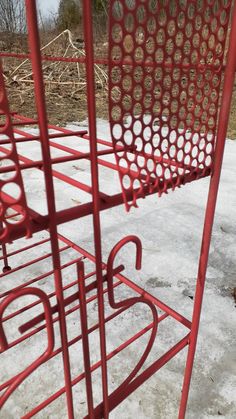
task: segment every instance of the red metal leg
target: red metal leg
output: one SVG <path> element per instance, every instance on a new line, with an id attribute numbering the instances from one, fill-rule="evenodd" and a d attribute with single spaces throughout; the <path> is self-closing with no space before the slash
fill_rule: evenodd
<path id="1" fill-rule="evenodd" d="M 29 44 L 31 53 L 32 67 L 35 79 L 35 95 L 37 99 L 36 103 L 37 107 L 40 132 L 43 158 L 44 162 L 44 169 L 46 190 L 48 206 L 48 211 L 50 219 L 50 234 L 55 283 L 56 295 L 59 308 L 59 315 L 60 329 L 63 352 L 63 360 L 67 400 L 68 418 L 73 419 L 74 417 L 73 401 L 72 392 L 71 379 L 70 364 L 68 346 L 67 331 L 65 317 L 64 300 L 62 283 L 60 259 L 59 252 L 57 234 L 57 227 L 55 217 L 56 210 L 55 205 L 55 199 L 53 183 L 51 163 L 48 133 L 46 107 L 44 93 L 44 87 L 40 54 L 40 45 L 37 21 L 37 13 L 35 1 L 30 0 L 26 0 L 26 13 L 28 26 Z"/>
<path id="2" fill-rule="evenodd" d="M 201 311 L 206 275 L 211 239 L 217 197 L 221 172 L 228 122 L 236 69 L 236 61 L 235 54 L 232 52 L 236 50 L 236 3 L 232 15 L 232 26 L 230 36 L 230 49 L 228 53 L 228 60 L 226 66 L 221 109 L 220 108 L 219 123 L 217 138 L 214 161 L 213 173 L 211 178 L 207 204 L 205 216 L 205 220 L 203 233 L 197 281 L 195 296 L 191 331 L 190 335 L 189 346 L 184 378 L 181 402 L 179 413 L 179 419 L 184 419 L 185 415 L 191 378 L 198 333 L 200 320 Z"/>
<path id="3" fill-rule="evenodd" d="M 93 399 L 92 382 L 91 371 L 90 356 L 90 352 L 88 334 L 87 315 L 86 294 L 85 285 L 84 266 L 83 262 L 79 262 L 77 266 L 79 286 L 80 311 L 81 324 L 83 351 L 84 361 L 85 373 L 87 400 L 89 419 L 94 419 Z"/>
<path id="4" fill-rule="evenodd" d="M 91 1 L 83 0 L 84 33 L 84 37 L 86 54 L 86 68 L 87 86 L 88 108 L 89 129 L 90 137 L 91 167 L 93 198 L 93 214 L 94 236 L 96 267 L 97 284 L 98 292 L 98 302 L 100 342 L 101 358 L 102 378 L 103 394 L 104 410 L 103 415 L 105 419 L 109 418 L 108 387 L 106 353 L 106 338 L 104 314 L 103 283 L 102 272 L 102 250 L 101 245 L 100 214 L 100 201 L 98 175 L 97 150 L 96 114 L 95 98 L 94 93 L 94 83 L 95 85 L 94 73 L 93 40 Z"/>
<path id="5" fill-rule="evenodd" d="M 30 54 L 10 54 L 15 57 L 31 58 L 33 71 L 35 95 L 38 116 L 36 120 L 11 112 L 13 134 L 21 137 L 14 140 L 18 147 L 37 141 L 42 146 L 42 159 L 35 159 L 16 153 L 17 169 L 26 177 L 27 169 L 40 170 L 45 179 L 47 212 L 43 217 L 35 208 L 27 208 L 27 231 L 34 234 L 45 229 L 49 237 L 27 245 L 20 249 L 7 252 L 5 243 L 25 236 L 25 225 L 10 229 L 7 236 L 2 237 L 2 260 L 5 266 L 0 278 L 3 287 L 0 294 L 0 344 L 2 352 L 27 343 L 27 339 L 46 333 L 49 344 L 45 354 L 28 368 L 0 384 L 0 406 L 4 403 L 23 380 L 44 362 L 49 366 L 59 358 L 64 370 L 63 379 L 50 395 L 39 401 L 22 417 L 29 419 L 65 395 L 68 418 L 73 419 L 77 414 L 77 405 L 73 403 L 73 387 L 84 380 L 86 392 L 88 418 L 108 418 L 111 411 L 180 351 L 189 345 L 179 415 L 179 419 L 184 419 L 196 346 L 214 215 L 236 64 L 234 54 L 236 47 L 236 4 L 233 11 L 228 62 L 224 65 L 223 55 L 231 1 L 181 2 L 154 2 L 110 0 L 109 59 L 93 57 L 92 2 L 83 0 L 83 15 L 85 46 L 85 56 L 78 58 L 40 56 L 35 0 L 26 0 Z M 192 322 L 123 275 L 124 265 L 114 266 L 114 260 L 120 249 L 130 241 L 136 245 L 136 268 L 141 269 L 141 241 L 135 236 L 127 236 L 116 244 L 111 251 L 106 265 L 102 260 L 102 236 L 100 222 L 100 211 L 121 205 L 124 197 L 127 208 L 136 204 L 136 200 L 156 192 L 160 195 L 164 192 L 212 173 L 206 211 Z M 41 60 L 79 63 L 86 68 L 89 130 L 76 130 L 48 125 L 47 120 Z M 94 75 L 94 62 L 110 67 L 109 96 L 112 141 L 97 138 Z M 150 312 L 150 318 L 146 324 L 124 337 L 117 346 L 108 352 L 106 344 L 109 323 L 137 305 L 142 308 L 144 303 Z M 109 362 L 127 348 L 131 351 L 144 335 L 148 341 L 135 365 L 119 385 L 109 394 L 108 381 Z M 69 238 L 58 234 L 57 228 L 59 224 L 70 222 L 91 214 L 93 221 L 94 256 Z M 177 322 L 185 329 L 178 342 L 152 361 L 148 357 L 156 337 L 158 325 L 167 318 Z M 60 184 L 90 197 L 87 203 L 56 211 L 53 176 Z M 99 168 L 113 175 L 119 172 L 123 193 L 110 194 L 99 191 Z M 90 160 L 91 183 L 85 183 L 63 170 L 71 161 Z M 82 348 L 80 358 L 84 360 L 82 370 L 76 376 L 71 366 L 69 352 L 80 341 Z M 77 311 L 80 315 L 81 333 L 68 339 L 67 330 L 71 315 Z M 3 315 L 6 307 L 16 298 L 30 294 L 39 298 Z M 94 405 L 93 373 L 101 368 L 102 400 Z M 5 337 L 8 321 L 18 321 L 22 314 L 23 320 L 18 327 L 20 335 L 9 343 Z M 92 364 L 89 336 L 98 332 L 100 340 L 98 347 L 99 359 Z M 5 137 L 2 122 L 0 128 L 0 153 L 6 155 L 12 140 Z M 216 145 L 214 136 L 217 125 L 217 111 L 220 95 L 220 79 L 225 76 Z M 89 327 L 87 319 L 88 304 L 98 304 L 95 323 Z M 5 174 L 14 172 L 14 159 L 7 166 L 0 166 L 0 175 L 5 183 Z M 34 266 L 53 262 L 46 272 L 34 273 Z M 54 349 L 54 329 L 59 325 L 60 339 L 59 346 Z M 38 125 L 40 133 L 35 135 L 27 131 L 26 126 Z M 0 196 L 6 204 L 11 202 L 10 195 L 1 190 Z M 131 289 L 132 297 L 122 298 L 123 287 Z M 7 285 L 15 273 L 19 280 L 13 287 Z M 64 270 L 78 268 L 68 280 Z M 83 152 L 78 149 L 81 142 L 89 146 L 89 151 Z M 29 260 L 23 256 L 33 249 L 37 254 Z M 22 215 L 23 207 L 14 206 L 14 215 Z M 40 247 L 48 243 L 52 249 L 40 252 Z M 76 146 L 67 146 L 71 136 L 75 138 Z M 43 280 L 47 282 L 47 292 L 40 290 Z M 50 148 L 60 156 L 50 158 Z M 32 269 L 33 275 L 25 279 L 24 274 Z M 29 313 L 39 308 L 42 303 L 45 310 Z M 6 222 L 12 221 L 13 215 L 7 215 Z M 126 117 L 132 118 L 128 128 Z M 52 168 L 56 163 L 62 170 Z M 21 260 L 17 267 L 14 260 Z M 114 77 L 114 70 L 120 77 Z M 8 57 L 8 52 L 0 55 Z M 137 146 L 141 139 L 142 147 Z M 127 188 L 127 176 L 130 184 Z M 8 262 L 12 267 L 10 272 Z"/>

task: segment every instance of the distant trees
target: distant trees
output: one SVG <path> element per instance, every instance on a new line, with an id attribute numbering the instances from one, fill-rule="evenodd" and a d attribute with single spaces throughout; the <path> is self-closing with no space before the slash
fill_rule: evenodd
<path id="1" fill-rule="evenodd" d="M 57 26 L 60 31 L 62 31 L 66 29 L 72 29 L 76 27 L 80 23 L 81 19 L 81 7 L 80 0 L 60 0 L 58 11 L 58 13 Z"/>
<path id="2" fill-rule="evenodd" d="M 93 14 L 94 29 L 96 32 L 96 36 L 103 37 L 106 31 L 106 30 L 108 14 L 108 0 L 92 0 Z"/>
<path id="3" fill-rule="evenodd" d="M 101 12 L 107 14 L 108 0 L 93 0 L 93 7 L 95 12 Z"/>
<path id="4" fill-rule="evenodd" d="M 60 0 L 58 11 L 57 28 L 61 31 L 67 29 L 74 29 L 80 24 L 82 16 L 82 0 Z M 108 0 L 92 0 L 93 11 L 97 16 L 107 15 Z"/>
<path id="5" fill-rule="evenodd" d="M 2 32 L 14 34 L 18 33 L 22 33 L 26 31 L 26 26 L 25 9 L 24 0 L 0 0 L 0 31 Z"/>
<path id="6" fill-rule="evenodd" d="M 14 34 L 17 33 L 23 33 L 26 31 L 25 0 L 0 0 L 0 31 L 2 32 Z M 66 29 L 73 29 L 77 27 L 81 22 L 82 12 L 82 0 L 60 0 L 57 14 L 56 25 L 58 30 L 62 31 Z M 92 0 L 92 4 L 93 10 L 97 17 L 107 16 L 108 0 Z M 48 19 L 48 16 L 43 16 L 44 21 Z"/>

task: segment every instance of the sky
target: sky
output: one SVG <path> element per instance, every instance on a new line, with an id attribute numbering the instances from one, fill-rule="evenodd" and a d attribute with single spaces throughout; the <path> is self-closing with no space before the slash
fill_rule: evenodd
<path id="1" fill-rule="evenodd" d="M 43 14 L 47 14 L 51 11 L 56 11 L 58 7 L 59 1 L 61 0 L 37 0 L 38 4 L 40 8 L 43 13 Z"/>

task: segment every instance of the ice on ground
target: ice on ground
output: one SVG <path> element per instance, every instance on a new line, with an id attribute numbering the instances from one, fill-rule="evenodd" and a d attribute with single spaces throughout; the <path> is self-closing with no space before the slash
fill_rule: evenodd
<path id="1" fill-rule="evenodd" d="M 143 243 L 143 257 L 142 270 L 137 273 L 134 268 L 134 252 L 132 246 L 127 246 L 120 254 L 120 259 L 126 268 L 125 274 L 155 296 L 186 316 L 190 319 L 193 305 L 194 287 L 196 277 L 209 179 L 206 178 L 192 183 L 159 198 L 155 195 L 139 201 L 139 207 L 127 214 L 123 205 L 101 213 L 103 257 L 105 262 L 109 252 L 116 242 L 128 234 L 137 234 Z M 231 292 L 236 285 L 236 163 L 236 143 L 227 139 L 225 155 L 214 226 L 198 344 L 186 419 L 210 419 L 220 417 L 230 419 L 236 419 L 236 308 Z M 112 418 L 130 419 L 136 416 L 140 419 L 173 419 L 177 417 L 186 353 L 185 349 L 151 378 L 110 414 Z M 47 387 L 37 373 L 29 384 L 30 391 L 22 395 L 18 390 L 9 400 L 0 416 L 5 419 L 19 417 L 19 411 L 29 405 L 34 398 L 39 401 L 41 392 L 50 392 L 50 384 L 58 379 L 56 371 L 48 371 L 45 367 L 44 374 L 48 375 Z M 90 216 L 59 227 L 59 232 L 93 253 L 92 230 L 92 221 Z M 37 201 L 43 185 L 40 172 L 28 171 L 28 193 L 31 202 L 43 214 L 46 210 L 42 201 Z M 118 174 L 108 179 L 106 169 L 99 167 L 101 187 L 106 194 L 119 192 Z M 71 200 L 71 187 L 62 190 L 60 180 L 55 180 L 55 187 L 58 200 L 58 209 L 66 208 Z M 64 167 L 64 171 L 71 170 L 70 174 L 75 179 L 87 182 L 89 175 L 89 163 L 79 161 L 79 171 L 70 165 Z M 156 341 L 156 350 L 161 349 L 165 338 L 169 343 L 177 336 L 178 328 L 173 321 Z M 120 380 L 128 366 L 125 358 L 120 357 L 118 363 L 113 365 L 113 371 L 110 386 L 115 386 Z M 61 401 L 47 411 L 35 416 L 61 419 L 66 416 Z M 98 136 L 106 140 L 109 134 L 108 123 L 98 120 Z M 116 331 L 115 340 L 123 333 L 124 322 L 115 321 L 114 326 Z M 136 326 L 142 327 L 146 314 L 134 313 Z M 77 353 L 71 354 L 73 367 L 77 370 L 82 361 Z M 66 138 L 66 145 L 73 147 L 75 138 Z M 24 365 L 24 355 L 23 351 L 17 358 L 20 365 Z M 37 149 L 30 149 L 26 144 L 28 156 L 33 156 Z M 98 400 L 100 392 L 100 380 L 94 391 Z M 78 401 L 83 406 L 84 395 L 81 389 Z M 94 348 L 97 343 L 97 336 L 90 339 Z M 0 369 L 9 369 L 11 365 L 2 363 Z M 84 202 L 85 196 L 78 195 L 74 198 Z M 90 314 L 95 316 L 96 304 Z M 15 264 L 23 263 L 15 257 Z M 78 126 L 70 126 L 71 129 L 78 130 Z M 32 249 L 31 257 L 37 256 Z M 131 352 L 128 356 L 137 356 Z M 98 373 L 96 379 L 101 380 Z M 87 142 L 84 146 L 87 152 Z M 32 187 L 38 183 L 38 188 Z M 75 323 L 80 321 L 75 317 Z M 35 381 L 37 385 L 34 391 Z"/>

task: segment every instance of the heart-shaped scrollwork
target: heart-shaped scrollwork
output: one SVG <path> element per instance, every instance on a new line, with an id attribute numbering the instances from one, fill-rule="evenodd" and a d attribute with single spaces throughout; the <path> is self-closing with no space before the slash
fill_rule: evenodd
<path id="1" fill-rule="evenodd" d="M 140 359 L 129 375 L 113 393 L 109 397 L 110 400 L 116 396 L 118 392 L 119 394 L 125 386 L 126 387 L 137 374 L 143 365 L 149 354 L 154 343 L 157 331 L 158 323 L 158 315 L 155 307 L 153 303 L 144 297 L 133 297 L 118 301 L 116 301 L 114 296 L 113 277 L 116 270 L 113 268 L 114 264 L 115 257 L 122 247 L 128 243 L 133 242 L 136 246 L 136 269 L 139 270 L 141 269 L 142 252 L 142 245 L 140 240 L 137 236 L 131 235 L 124 238 L 117 243 L 111 251 L 108 258 L 107 267 L 108 298 L 110 303 L 111 307 L 115 309 L 119 309 L 124 307 L 128 309 L 138 303 L 146 304 L 150 308 L 153 317 L 152 330 L 148 343 Z"/>
<path id="2" fill-rule="evenodd" d="M 18 290 L 11 293 L 1 302 L 0 307 L 0 352 L 6 351 L 10 346 L 7 340 L 3 326 L 3 314 L 5 310 L 9 305 L 13 301 L 21 297 L 27 295 L 37 296 L 43 305 L 46 323 L 46 327 L 48 340 L 48 345 L 45 351 L 32 363 L 23 371 L 18 374 L 10 380 L 7 388 L 0 398 L 0 408 L 2 407 L 9 397 L 24 380 L 36 369 L 42 364 L 49 359 L 52 353 L 54 346 L 54 338 L 53 323 L 50 303 L 47 295 L 41 290 L 37 288 L 33 287 L 30 287 Z"/>

